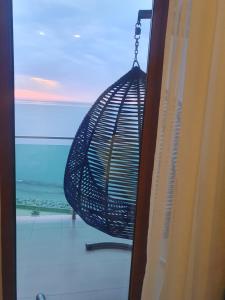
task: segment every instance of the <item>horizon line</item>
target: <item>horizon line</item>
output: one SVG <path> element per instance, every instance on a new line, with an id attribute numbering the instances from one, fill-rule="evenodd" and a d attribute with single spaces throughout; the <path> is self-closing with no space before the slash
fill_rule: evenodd
<path id="1" fill-rule="evenodd" d="M 94 102 L 88 101 L 73 101 L 65 100 L 67 101 L 57 100 L 35 100 L 17 99 L 15 97 L 15 102 L 23 104 L 36 104 L 55 105 L 78 105 L 76 104 L 83 105 L 90 105 L 94 104 Z"/>

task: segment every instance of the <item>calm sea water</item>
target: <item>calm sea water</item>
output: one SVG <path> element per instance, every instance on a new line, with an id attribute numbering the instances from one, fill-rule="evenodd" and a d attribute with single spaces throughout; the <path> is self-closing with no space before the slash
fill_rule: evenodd
<path id="1" fill-rule="evenodd" d="M 69 137 L 73 138 L 79 126 L 91 105 L 75 104 L 71 105 L 67 104 L 52 104 L 17 102 L 16 107 L 16 158 L 17 206 L 21 208 L 31 208 L 46 209 L 50 211 L 62 210 L 66 211 L 70 210 L 63 193 L 63 179 L 67 159 L 72 140 L 68 140 L 35 138 L 36 137 Z"/>

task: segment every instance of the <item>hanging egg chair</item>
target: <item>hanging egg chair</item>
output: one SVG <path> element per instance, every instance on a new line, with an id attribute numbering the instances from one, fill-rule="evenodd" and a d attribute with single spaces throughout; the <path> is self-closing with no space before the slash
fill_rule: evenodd
<path id="1" fill-rule="evenodd" d="M 136 30 L 135 58 L 132 69 L 102 93 L 86 115 L 77 132 L 71 147 L 66 166 L 64 181 L 64 190 L 66 198 L 68 202 L 76 213 L 88 224 L 103 232 L 115 237 L 129 239 L 133 239 L 133 234 L 134 228 L 140 153 L 140 140 L 143 123 L 143 115 L 146 87 L 146 74 L 141 70 L 137 61 L 137 55 L 138 41 L 140 37 L 140 30 Z M 139 23 L 136 27 L 141 27 Z"/>

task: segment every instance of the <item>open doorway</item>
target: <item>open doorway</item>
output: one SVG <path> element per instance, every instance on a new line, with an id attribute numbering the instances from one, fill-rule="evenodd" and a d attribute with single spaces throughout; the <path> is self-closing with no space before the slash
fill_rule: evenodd
<path id="1" fill-rule="evenodd" d="M 39 28 L 38 16 L 44 22 L 44 15 L 39 11 L 35 18 L 34 27 L 38 29 L 33 33 L 32 26 L 28 28 L 27 22 L 33 19 L 29 9 L 23 9 L 20 5 L 17 17 L 19 22 L 17 34 L 23 32 L 24 38 L 18 42 L 19 47 L 24 47 L 23 40 L 30 50 L 34 47 L 33 59 L 26 57 L 25 70 L 28 70 L 28 76 L 21 74 L 16 78 L 16 96 L 32 98 L 33 102 L 28 99 L 17 99 L 20 106 L 16 107 L 16 129 L 22 132 L 15 133 L 16 139 L 16 192 L 16 197 L 14 193 L 8 194 L 8 199 L 15 197 L 17 202 L 12 204 L 8 213 L 14 216 L 15 204 L 17 204 L 17 282 L 18 299 L 32 299 L 38 292 L 43 292 L 51 299 L 73 299 L 77 295 L 81 299 L 92 299 L 94 294 L 98 297 L 117 299 L 128 299 L 131 258 L 131 252 L 114 250 L 88 253 L 82 250 L 83 258 L 79 259 L 79 255 L 74 255 L 74 250 L 81 250 L 85 241 L 90 240 L 109 239 L 97 230 L 89 227 L 80 219 L 76 219 L 75 227 L 71 217 L 71 209 L 63 199 L 62 184 L 62 172 L 68 152 L 69 141 L 73 138 L 75 131 L 74 127 L 72 138 L 68 133 L 58 134 L 51 132 L 53 123 L 60 124 L 60 117 L 64 115 L 61 108 L 68 109 L 68 116 L 73 114 L 74 104 L 62 102 L 68 102 L 68 98 L 61 98 L 57 104 L 38 101 L 37 96 L 43 101 L 50 96 L 50 101 L 55 100 L 52 93 L 46 93 L 46 88 L 60 88 L 60 81 L 39 75 L 44 64 L 39 64 L 37 58 L 42 59 L 43 50 L 38 43 L 34 46 L 29 38 L 29 32 L 36 34 L 35 41 L 46 38 L 47 34 L 44 29 Z M 113 61 L 108 70 L 100 61 L 88 53 L 84 59 L 90 69 L 99 64 L 104 76 L 105 83 L 111 83 L 112 69 L 115 65 Z M 120 55 L 115 56 L 115 61 L 121 60 L 125 63 L 118 63 L 119 68 L 115 72 L 113 76 L 121 74 L 127 63 L 126 59 L 121 58 L 121 53 L 132 52 L 128 42 L 125 47 L 119 44 Z M 132 25 L 124 24 L 118 29 L 122 29 L 123 39 L 133 27 L 140 3 L 132 16 Z M 146 43 L 143 47 L 145 70 L 147 63 L 147 52 L 149 37 L 149 25 L 148 23 L 145 38 Z M 118 39 L 119 31 L 113 27 L 108 46 L 117 47 L 111 42 Z M 80 33 L 75 32 L 72 36 L 68 31 L 64 32 L 76 43 L 82 38 Z M 61 33 L 56 30 L 57 36 L 52 46 L 62 50 L 59 39 Z M 17 55 L 15 50 L 15 70 L 23 69 L 22 60 L 18 58 L 18 66 L 16 63 Z M 90 81 L 88 86 L 96 87 L 98 76 L 93 79 L 89 72 Z M 37 68 L 38 75 L 30 77 L 31 71 L 29 63 Z M 5 299 L 15 299 L 15 291 L 5 288 L 5 293 L 9 292 L 10 297 Z M 47 53 L 45 57 L 52 65 L 56 66 L 54 58 Z M 12 270 L 16 268 L 12 260 L 9 276 L 15 279 Z M 104 84 L 98 91 L 92 90 L 94 96 L 109 85 Z M 24 32 L 21 20 L 25 20 L 28 32 Z M 74 121 L 83 116 L 81 111 L 76 118 L 77 108 L 74 117 Z M 52 112 L 55 122 L 49 122 L 48 117 Z M 63 12 L 69 13 L 68 7 L 58 11 L 59 14 Z M 10 219 L 5 217 L 2 231 Z M 13 238 L 13 224 L 11 234 L 6 239 Z M 13 250 L 7 254 L 15 258 Z M 46 50 L 46 41 L 40 40 Z M 107 41 L 103 34 L 101 43 Z M 100 60 L 104 57 L 104 53 L 100 52 Z M 85 54 L 80 47 L 79 51 L 81 55 Z M 77 244 L 79 235 L 82 243 Z M 54 19 L 50 25 L 55 28 Z M 36 89 L 36 96 L 30 92 Z M 69 97 L 64 95 L 60 89 L 61 97 Z M 9 148 L 13 148 L 12 143 L 8 143 Z M 55 35 L 49 30 L 51 38 Z M 92 271 L 89 266 L 94 262 Z M 54 67 L 45 69 L 54 71 Z M 31 84 L 28 90 L 23 88 Z M 14 156 L 13 150 L 8 155 Z M 8 184 L 13 186 L 13 179 Z M 10 134 L 14 136 L 13 127 Z M 13 166 L 10 170 L 13 177 Z M 70 89 L 66 86 L 65 93 Z M 62 58 L 68 61 L 68 56 Z M 83 83 L 86 77 L 83 73 Z M 7 80 L 13 80 L 11 75 Z M 10 13 L 10 6 L 6 8 Z M 39 91 L 41 85 L 44 90 Z M 37 273 L 37 280 L 33 279 Z M 9 111 L 12 117 L 13 110 Z M 112 9 L 106 8 L 111 13 Z M 64 74 L 69 74 L 65 69 Z M 46 133 L 46 128 L 51 133 Z M 89 275 L 91 280 L 86 280 Z M 104 281 L 107 286 L 102 286 Z M 13 59 L 9 55 L 8 60 Z M 39 129 L 44 130 L 40 134 Z M 47 173 L 52 169 L 53 173 Z M 102 19 L 108 20 L 106 16 Z M 79 60 L 74 62 L 79 64 Z M 32 115 L 32 110 L 36 112 Z M 57 161 L 57 165 L 53 162 Z"/>

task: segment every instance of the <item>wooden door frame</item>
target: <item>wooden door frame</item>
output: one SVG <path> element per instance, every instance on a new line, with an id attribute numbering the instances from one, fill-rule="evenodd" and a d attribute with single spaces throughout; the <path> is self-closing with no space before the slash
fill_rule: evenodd
<path id="1" fill-rule="evenodd" d="M 2 278 L 3 300 L 16 300 L 16 218 L 15 173 L 15 153 L 14 86 L 13 46 L 12 0 L 0 0 L 0 190 L 1 212 L 1 234 L 2 260 Z M 144 125 L 142 141 L 142 150 L 139 179 L 135 230 L 130 283 L 129 300 L 140 300 L 145 271 L 147 255 L 147 241 L 151 186 L 151 181 L 153 170 L 156 142 L 162 77 L 164 52 L 169 0 L 154 0 L 151 36 L 151 42 L 149 54 L 147 90 L 146 104 L 144 118 Z"/>
<path id="2" fill-rule="evenodd" d="M 12 2 L 9 0 L 0 0 L 0 190 L 1 212 L 1 229 L 2 275 L 2 296 L 4 300 L 16 300 L 16 220 L 15 197 L 15 159 L 14 108 L 14 79 L 13 56 L 13 36 L 12 13 Z"/>
<path id="3" fill-rule="evenodd" d="M 161 88 L 163 71 L 163 67 L 165 43 L 169 5 L 169 0 L 154 0 L 153 10 L 152 25 L 150 37 L 150 43 L 147 76 L 147 91 L 144 115 L 144 121 L 142 137 L 141 153 L 139 177 L 136 213 L 136 219 L 131 269 L 129 296 L 129 300 L 141 300 L 142 289 L 147 259 L 147 251 L 148 229 L 149 223 L 150 201 L 153 170 L 157 135 L 159 110 L 160 104 Z"/>

